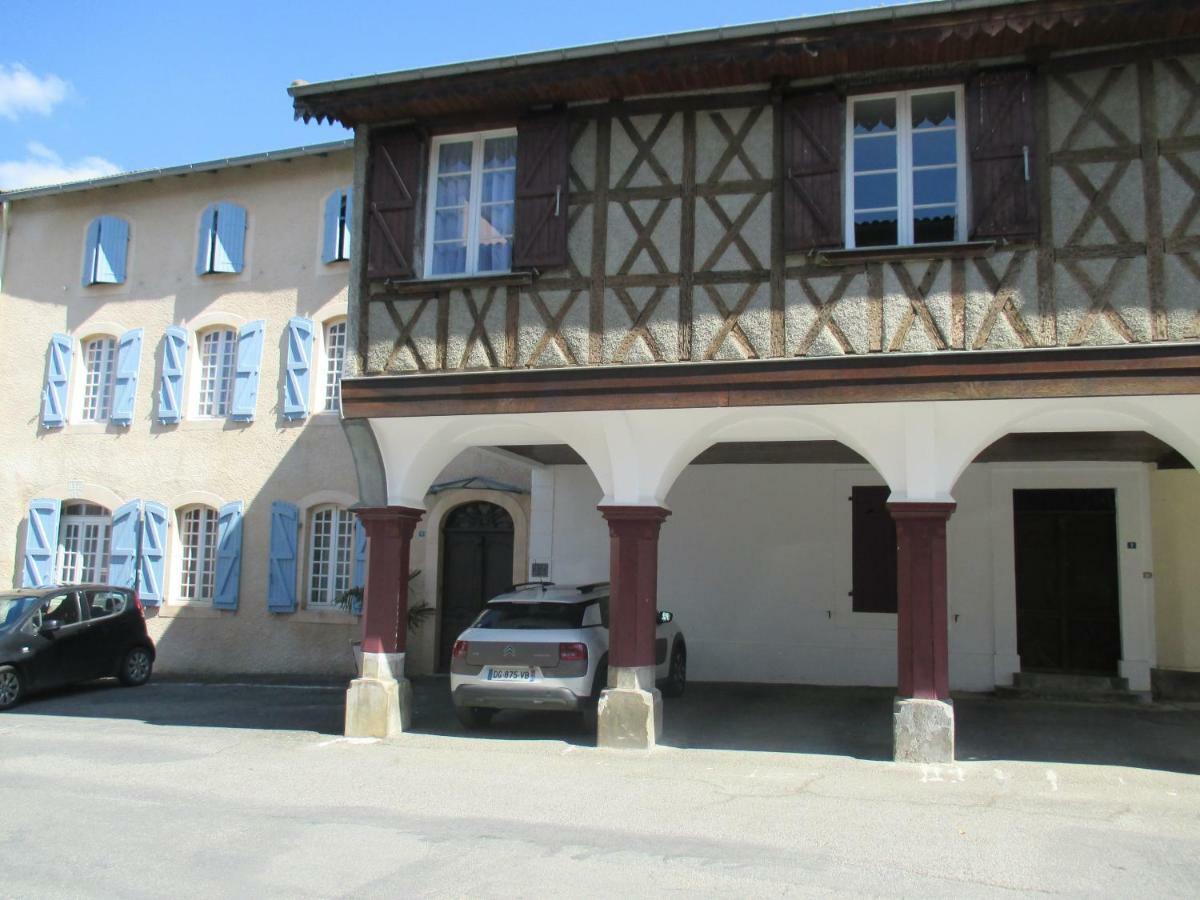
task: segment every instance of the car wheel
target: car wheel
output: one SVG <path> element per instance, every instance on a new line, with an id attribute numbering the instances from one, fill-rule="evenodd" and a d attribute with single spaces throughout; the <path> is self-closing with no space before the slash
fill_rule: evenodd
<path id="1" fill-rule="evenodd" d="M 667 678 L 662 688 L 662 693 L 666 696 L 676 698 L 683 695 L 686 685 L 686 648 L 681 644 L 676 644 L 673 651 Z"/>
<path id="2" fill-rule="evenodd" d="M 0 710 L 4 710 L 15 706 L 21 698 L 23 690 L 23 684 L 19 673 L 13 666 L 2 666 L 0 670 Z"/>
<path id="3" fill-rule="evenodd" d="M 460 706 L 455 706 L 455 712 L 458 719 L 463 726 L 469 729 L 483 728 L 489 725 L 498 711 L 494 709 Z"/>
<path id="4" fill-rule="evenodd" d="M 135 647 L 126 654 L 122 662 L 118 676 L 123 685 L 132 687 L 144 685 L 149 681 L 152 672 L 153 662 L 149 649 L 142 647 Z"/>

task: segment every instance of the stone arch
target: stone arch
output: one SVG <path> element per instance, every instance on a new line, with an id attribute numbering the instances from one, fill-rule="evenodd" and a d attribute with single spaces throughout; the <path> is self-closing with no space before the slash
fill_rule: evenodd
<path id="1" fill-rule="evenodd" d="M 444 528 L 455 512 L 473 504 L 485 503 L 502 509 L 511 521 L 513 530 L 511 584 L 522 582 L 528 569 L 530 512 L 528 496 L 503 491 L 467 488 L 446 490 L 434 496 L 421 527 L 425 530 L 424 563 L 422 575 L 423 601 L 437 611 L 419 639 L 423 659 L 414 661 L 414 666 L 424 662 L 423 669 L 434 670 L 438 664 L 438 650 L 444 636 L 440 633 L 444 609 L 443 594 Z"/>
<path id="2" fill-rule="evenodd" d="M 980 453 L 1008 434 L 1035 431 L 1066 433 L 1084 431 L 1143 431 L 1168 444 L 1200 471 L 1200 397 L 1185 397 L 1091 398 L 997 401 L 987 404 L 982 416 L 964 417 L 941 444 L 951 452 L 942 459 L 942 477 L 948 494 L 967 468 Z"/>

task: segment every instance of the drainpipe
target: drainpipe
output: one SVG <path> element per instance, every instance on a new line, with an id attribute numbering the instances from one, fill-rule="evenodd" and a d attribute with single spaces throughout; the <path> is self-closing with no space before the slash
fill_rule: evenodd
<path id="1" fill-rule="evenodd" d="M 8 244 L 8 238 L 11 225 L 11 201 L 5 199 L 0 205 L 0 293 L 3 292 L 4 277 L 6 269 L 6 263 Z"/>

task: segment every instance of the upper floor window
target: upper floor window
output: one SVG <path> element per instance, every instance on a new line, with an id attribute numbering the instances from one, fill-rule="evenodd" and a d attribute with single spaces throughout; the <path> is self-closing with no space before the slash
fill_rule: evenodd
<path id="1" fill-rule="evenodd" d="M 197 275 L 219 273 L 240 273 L 243 269 L 247 222 L 245 209 L 233 203 L 223 202 L 210 205 L 202 214 L 199 232 L 196 265 Z"/>
<path id="2" fill-rule="evenodd" d="M 902 246 L 966 240 L 964 143 L 962 88 L 953 87 L 854 97 L 848 102 L 846 177 L 846 247 Z"/>
<path id="3" fill-rule="evenodd" d="M 314 509 L 310 518 L 309 559 L 308 572 L 308 602 L 310 606 L 326 606 L 331 604 L 336 597 L 350 587 L 353 568 L 354 526 L 354 516 L 349 510 L 335 506 L 322 506 Z"/>
<path id="4" fill-rule="evenodd" d="M 324 406 L 327 411 L 340 411 L 340 386 L 346 348 L 346 320 L 342 319 L 325 324 L 325 351 Z"/>
<path id="5" fill-rule="evenodd" d="M 238 336 L 236 331 L 221 327 L 202 333 L 199 338 L 199 350 L 200 372 L 197 408 L 197 414 L 202 417 L 224 417 L 230 413 L 234 376 L 234 365 L 237 348 Z"/>
<path id="6" fill-rule="evenodd" d="M 84 383 L 81 414 L 82 421 L 106 421 L 111 414 L 114 383 L 116 347 L 116 340 L 109 336 L 99 336 L 86 341 L 83 346 L 84 366 Z"/>
<path id="7" fill-rule="evenodd" d="M 509 130 L 440 137 L 433 140 L 426 233 L 426 276 L 468 275 L 509 271 L 512 265 L 517 145 L 516 131 Z"/>
<path id="8" fill-rule="evenodd" d="M 178 515 L 178 529 L 180 548 L 179 577 L 179 600 L 212 601 L 214 584 L 218 527 L 218 511 L 208 506 L 193 506 L 180 511 Z"/>
<path id="9" fill-rule="evenodd" d="M 323 245 L 322 260 L 326 263 L 348 260 L 350 249 L 350 229 L 352 205 L 352 188 L 335 190 L 326 200 L 323 220 Z"/>
<path id="10" fill-rule="evenodd" d="M 106 215 L 94 219 L 88 226 L 83 267 L 82 283 L 85 287 L 94 284 L 119 284 L 124 282 L 126 277 L 126 261 L 129 236 L 129 224 L 121 218 Z"/>

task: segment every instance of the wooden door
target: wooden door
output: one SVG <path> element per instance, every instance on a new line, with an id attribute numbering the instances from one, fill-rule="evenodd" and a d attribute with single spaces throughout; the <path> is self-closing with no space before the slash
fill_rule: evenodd
<path id="1" fill-rule="evenodd" d="M 486 502 L 475 502 L 458 507 L 449 514 L 443 527 L 439 670 L 449 670 L 451 648 L 458 636 L 476 617 L 488 600 L 512 586 L 513 568 L 513 525 L 511 517 L 502 507 Z"/>
<path id="2" fill-rule="evenodd" d="M 1018 649 L 1023 670 L 1116 675 L 1121 652 L 1115 490 L 1014 490 Z"/>

